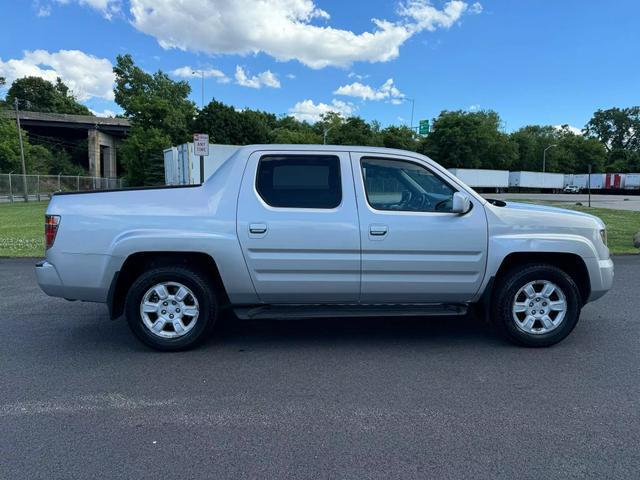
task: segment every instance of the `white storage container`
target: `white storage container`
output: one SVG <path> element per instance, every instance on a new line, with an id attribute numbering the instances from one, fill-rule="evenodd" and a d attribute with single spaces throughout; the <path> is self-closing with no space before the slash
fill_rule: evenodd
<path id="1" fill-rule="evenodd" d="M 164 150 L 165 182 L 168 185 L 201 184 L 200 169 L 200 157 L 194 155 L 194 143 L 188 143 Z M 233 155 L 240 147 L 232 145 L 209 144 L 209 155 L 204 157 L 204 181 L 215 172 L 223 162 Z"/>
<path id="2" fill-rule="evenodd" d="M 640 189 L 640 173 L 629 173 L 625 175 L 625 179 L 624 188 L 630 190 L 635 190 Z"/>
<path id="3" fill-rule="evenodd" d="M 591 174 L 590 182 L 590 186 L 591 190 L 599 190 L 604 189 L 605 185 L 606 175 L 601 173 L 595 173 Z"/>
<path id="4" fill-rule="evenodd" d="M 574 180 L 574 175 L 572 174 L 565 174 L 564 177 L 564 182 L 563 186 L 575 185 Z"/>
<path id="5" fill-rule="evenodd" d="M 467 185 L 471 187 L 492 188 L 507 188 L 509 185 L 509 172 L 505 170 L 472 169 L 471 169 L 452 168 L 448 170 L 454 175 Z"/>
<path id="6" fill-rule="evenodd" d="M 582 189 L 583 189 L 587 188 L 588 178 L 588 174 L 576 174 L 574 175 L 573 176 L 573 185 L 575 185 Z"/>
<path id="7" fill-rule="evenodd" d="M 558 173 L 549 173 L 535 172 L 521 171 L 519 172 L 510 172 L 509 179 L 509 186 L 511 187 L 561 190 L 564 186 L 564 174 Z"/>

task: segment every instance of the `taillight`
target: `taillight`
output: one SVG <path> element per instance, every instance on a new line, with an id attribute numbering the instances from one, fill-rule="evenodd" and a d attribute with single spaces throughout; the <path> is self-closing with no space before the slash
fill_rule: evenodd
<path id="1" fill-rule="evenodd" d="M 45 249 L 48 249 L 52 247 L 54 243 L 58 229 L 60 221 L 60 216 L 56 215 L 45 215 Z"/>

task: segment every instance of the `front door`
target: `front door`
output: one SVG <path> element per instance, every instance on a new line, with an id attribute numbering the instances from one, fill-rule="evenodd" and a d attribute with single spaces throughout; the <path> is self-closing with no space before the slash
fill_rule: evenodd
<path id="1" fill-rule="evenodd" d="M 488 237 L 486 217 L 483 206 L 474 199 L 472 210 L 465 214 L 452 213 L 452 196 L 457 189 L 429 167 L 427 162 L 409 157 L 352 153 L 352 164 L 355 180 L 361 230 L 362 254 L 362 274 L 361 303 L 395 303 L 464 302 L 470 300 L 480 288 L 485 269 Z"/>
<path id="2" fill-rule="evenodd" d="M 250 156 L 242 181 L 237 213 L 237 234 L 257 293 L 263 302 L 295 304 L 332 302 L 337 303 L 357 303 L 360 291 L 360 231 L 349 154 L 342 152 L 325 152 L 321 154 L 301 151 L 275 151 L 271 152 L 256 152 Z"/>

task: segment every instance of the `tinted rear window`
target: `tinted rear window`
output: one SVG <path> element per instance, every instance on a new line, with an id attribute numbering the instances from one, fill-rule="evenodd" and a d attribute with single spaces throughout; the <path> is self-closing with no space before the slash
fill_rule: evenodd
<path id="1" fill-rule="evenodd" d="M 289 208 L 309 208 L 328 209 L 337 207 L 341 202 L 341 186 L 339 158 L 335 156 L 305 155 L 270 155 L 261 157 L 258 167 L 256 186 L 257 191 L 267 204 L 274 207 Z"/>

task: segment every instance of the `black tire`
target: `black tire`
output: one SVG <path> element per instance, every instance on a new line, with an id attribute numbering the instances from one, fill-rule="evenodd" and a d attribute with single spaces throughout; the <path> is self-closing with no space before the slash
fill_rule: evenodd
<path id="1" fill-rule="evenodd" d="M 498 279 L 492 300 L 491 319 L 498 332 L 515 344 L 530 347 L 546 347 L 556 344 L 568 336 L 577 324 L 582 304 L 580 292 L 574 280 L 564 271 L 552 265 L 546 264 L 529 264 L 512 269 Z M 564 318 L 556 328 L 546 333 L 528 333 L 519 327 L 514 318 L 513 305 L 516 295 L 520 289 L 529 283 L 537 280 L 548 281 L 553 283 L 559 287 L 565 297 L 567 305 Z"/>
<path id="2" fill-rule="evenodd" d="M 189 349 L 204 341 L 211 333 L 215 325 L 218 313 L 218 303 L 213 282 L 206 276 L 196 270 L 183 266 L 166 266 L 152 269 L 140 275 L 131 286 L 127 295 L 125 309 L 128 324 L 135 335 L 145 344 L 157 350 L 164 351 L 176 351 Z M 153 286 L 164 282 L 176 282 L 183 285 L 191 290 L 199 305 L 199 312 L 196 318 L 189 320 L 195 322 L 188 332 L 176 338 L 164 338 L 152 332 L 144 323 L 140 310 L 140 305 L 144 296 Z"/>

